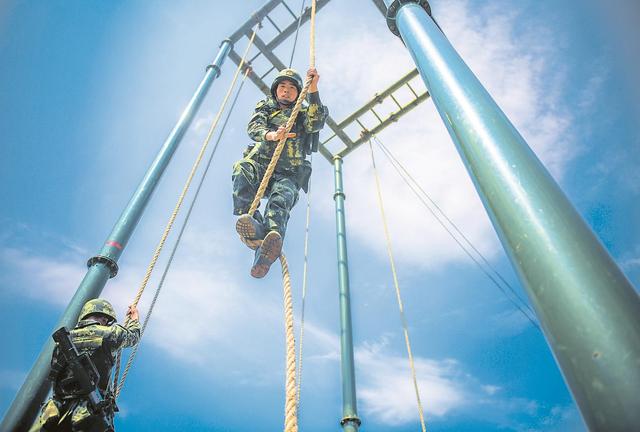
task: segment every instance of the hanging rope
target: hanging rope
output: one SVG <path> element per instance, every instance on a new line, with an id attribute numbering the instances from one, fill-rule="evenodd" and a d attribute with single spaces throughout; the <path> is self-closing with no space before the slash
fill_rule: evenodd
<path id="1" fill-rule="evenodd" d="M 298 432 L 297 415 L 297 409 L 298 401 L 296 387 L 296 365 L 295 344 L 294 327 L 293 308 L 291 292 L 291 284 L 287 261 L 285 255 L 281 253 L 280 260 L 282 268 L 285 327 L 286 345 L 286 373 L 285 378 L 286 382 L 285 401 L 285 413 L 284 432 Z"/>
<path id="2" fill-rule="evenodd" d="M 297 407 L 298 403 L 296 383 L 296 369 L 295 340 L 293 326 L 293 310 L 291 298 L 291 288 L 289 272 L 285 254 L 281 252 L 280 261 L 282 266 L 285 314 L 286 352 L 285 417 L 285 432 L 298 432 L 297 417 Z M 287 138 L 307 96 L 312 77 L 307 76 L 303 87 L 299 94 L 291 114 L 285 126 L 285 133 L 278 143 L 247 214 L 253 215 L 259 206 L 285 145 Z M 312 0 L 310 22 L 310 68 L 315 68 L 315 28 L 316 0 Z"/>
<path id="3" fill-rule="evenodd" d="M 377 193 L 377 198 L 383 222 L 384 231 L 386 242 L 387 251 L 389 258 L 397 300 L 399 308 L 403 329 L 406 347 L 408 355 L 414 388 L 417 402 L 419 415 L 422 431 L 426 432 L 424 414 L 419 391 L 414 361 L 409 336 L 408 327 L 405 314 L 394 260 L 392 251 L 391 242 L 388 225 L 383 203 L 381 188 L 372 145 L 369 139 L 369 143 Z"/>
<path id="4" fill-rule="evenodd" d="M 197 170 L 204 156 L 206 150 L 228 101 L 249 51 L 252 45 L 258 29 L 254 29 L 251 39 L 244 53 L 241 61 L 234 75 L 230 86 L 203 143 L 174 209 L 168 222 L 150 263 L 147 268 L 145 275 L 132 304 L 133 306 L 137 306 L 150 278 L 162 250 L 186 195 Z M 118 352 L 114 377 L 113 386 L 115 392 L 114 397 L 117 398 L 131 366 L 130 362 L 127 364 L 122 377 L 122 384 L 118 385 L 118 378 L 120 370 L 121 358 L 121 352 Z M 125 324 L 129 321 L 126 319 Z"/>
<path id="5" fill-rule="evenodd" d="M 538 331 L 541 331 L 539 324 L 535 321 L 535 314 L 531 308 L 525 300 L 521 298 L 515 290 L 506 280 L 488 261 L 484 256 L 426 192 L 375 134 L 372 137 L 380 147 L 382 151 L 401 178 L 427 210 L 435 217 L 438 222 L 466 254 L 515 307 L 525 316 Z M 447 221 L 484 263 L 484 266 L 457 237 L 445 223 L 443 219 Z M 511 293 L 520 303 L 513 299 L 499 282 L 499 278 Z M 438 213 L 442 215 L 442 218 L 432 209 L 429 203 L 437 209 Z M 484 267 L 488 267 L 498 279 L 497 279 Z M 424 199 L 422 195 L 427 198 L 428 202 Z"/>
<path id="6" fill-rule="evenodd" d="M 141 329 L 141 337 L 144 335 L 147 325 L 151 316 L 160 293 L 164 285 L 166 278 L 187 225 L 211 165 L 214 156 L 226 129 L 230 117 L 234 110 L 237 101 L 247 77 L 251 70 L 249 67 L 246 67 L 245 73 L 233 100 L 214 146 L 208 160 L 183 222 L 179 233 L 177 237 L 152 300 Z M 140 346 L 140 342 L 132 348 L 125 368 L 125 372 L 130 369 Z M 126 374 L 124 374 L 117 388 L 118 394 L 124 385 Z"/>
<path id="7" fill-rule="evenodd" d="M 302 288 L 301 317 L 299 343 L 298 369 L 297 376 L 298 389 L 297 398 L 298 404 L 300 400 L 302 371 L 302 359 L 305 315 L 305 307 L 307 286 L 308 264 L 308 251 L 309 235 L 310 221 L 311 199 L 311 181 L 309 180 L 306 197 L 307 201 L 305 230 L 304 247 L 304 254 L 303 275 Z M 313 160 L 313 154 L 311 154 L 310 159 L 311 165 Z"/>
<path id="8" fill-rule="evenodd" d="M 306 1 L 304 0 L 302 2 L 297 24 L 294 40 L 294 42 L 292 50 L 288 67 L 291 68 L 292 66 L 294 56 L 297 44 L 299 31 L 301 25 L 302 19 L 302 14 L 303 16 Z"/>

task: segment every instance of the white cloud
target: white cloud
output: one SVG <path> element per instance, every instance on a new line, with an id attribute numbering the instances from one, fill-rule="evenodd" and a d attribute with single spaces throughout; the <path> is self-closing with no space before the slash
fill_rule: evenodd
<path id="1" fill-rule="evenodd" d="M 66 305 L 86 270 L 79 259 L 69 259 L 70 255 L 54 258 L 39 256 L 24 250 L 11 248 L 2 248 L 0 254 L 3 262 L 14 269 L 14 275 L 19 277 L 15 279 L 5 276 L 7 284 L 10 288 L 31 298 L 45 299 L 48 303 L 59 305 Z"/>
<path id="2" fill-rule="evenodd" d="M 414 358 L 418 385 L 427 423 L 444 420 L 454 415 L 460 418 L 478 419 L 495 424 L 510 430 L 534 432 L 538 430 L 569 431 L 583 431 L 584 427 L 575 406 L 547 406 L 540 402 L 510 395 L 508 386 L 482 383 L 468 372 L 463 364 L 454 359 L 429 359 L 418 356 Z M 394 426 L 412 423 L 418 424 L 419 418 L 416 397 L 407 357 L 389 352 L 389 339 L 383 336 L 378 343 L 363 344 L 356 349 L 356 363 L 359 403 L 363 417 L 372 418 L 383 424 Z"/>
<path id="3" fill-rule="evenodd" d="M 501 389 L 501 387 L 493 385 L 483 385 L 482 388 L 483 391 L 489 395 L 493 395 L 500 391 Z"/>
<path id="4" fill-rule="evenodd" d="M 359 394 L 363 411 L 367 416 L 371 416 L 383 423 L 391 425 L 404 424 L 418 419 L 417 401 L 407 359 L 391 355 L 385 355 L 365 347 L 357 350 L 358 377 L 360 385 Z M 468 403 L 468 393 L 460 381 L 461 367 L 455 360 L 437 361 L 418 357 L 414 359 L 417 378 L 426 417 L 441 417 L 453 410 L 461 407 Z"/>
<path id="5" fill-rule="evenodd" d="M 229 258 L 229 250 L 223 246 L 231 241 L 214 241 L 228 238 L 228 233 L 212 231 L 195 231 L 184 236 L 179 254 L 168 276 L 151 319 L 142 345 L 150 343 L 184 364 L 203 367 L 203 373 L 211 377 L 229 373 L 252 378 L 246 382 L 280 382 L 284 360 L 283 310 L 281 290 L 264 290 L 264 281 L 256 281 L 249 276 L 247 268 L 236 268 L 222 257 Z M 0 257 L 9 270 L 5 274 L 8 287 L 30 299 L 36 299 L 60 308 L 65 307 L 86 272 L 82 257 L 72 252 L 66 252 L 58 257 L 46 257 L 30 251 L 4 247 L 0 249 Z M 121 319 L 127 305 L 131 303 L 147 267 L 139 262 L 121 269 L 121 274 L 107 284 L 102 296 L 112 302 Z M 323 348 L 310 351 L 312 356 L 335 360 L 338 347 L 332 335 L 307 322 L 306 335 L 310 345 Z M 164 266 L 161 260 L 148 284 L 139 307 L 142 319 L 146 317 L 147 310 Z M 278 270 L 266 278 L 272 278 L 276 286 L 280 284 Z M 273 366 L 265 369 L 265 364 Z"/>
<path id="6" fill-rule="evenodd" d="M 632 258 L 625 260 L 620 264 L 623 269 L 628 270 L 638 267 L 640 267 L 640 258 Z"/>
<path id="7" fill-rule="evenodd" d="M 434 5 L 437 18 L 455 47 L 557 179 L 561 179 L 566 165 L 575 153 L 571 130 L 572 116 L 560 99 L 565 70 L 558 66 L 554 42 L 543 28 L 516 29 L 517 13 L 485 8 L 471 8 L 466 1 L 448 2 L 441 10 Z M 499 252 L 499 243 L 466 171 L 431 101 L 428 100 L 381 134 L 381 138 L 445 212 L 486 255 L 491 256 Z M 340 38 L 319 38 L 318 57 L 326 59 L 321 63 L 323 99 L 338 121 L 414 67 L 409 55 L 398 39 L 354 19 L 337 5 L 332 5 L 318 30 L 324 34 L 341 34 Z M 390 165 L 379 154 L 378 162 L 387 214 L 391 228 L 394 249 L 399 259 L 420 266 L 436 267 L 453 261 L 466 260 L 466 256 L 425 210 L 397 176 Z M 347 156 L 344 165 L 349 233 L 384 255 L 384 243 L 374 190 L 369 150 L 364 146 Z M 332 219 L 331 183 L 315 181 L 322 197 L 320 205 L 326 220 Z M 329 175 L 328 170 L 320 168 L 315 177 Z"/>

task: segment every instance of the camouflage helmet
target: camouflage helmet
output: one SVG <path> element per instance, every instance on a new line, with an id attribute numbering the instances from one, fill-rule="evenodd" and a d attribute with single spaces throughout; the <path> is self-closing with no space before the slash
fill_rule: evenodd
<path id="1" fill-rule="evenodd" d="M 112 305 L 107 301 L 103 299 L 99 298 L 88 301 L 83 307 L 80 313 L 79 321 L 84 319 L 88 316 L 94 314 L 100 314 L 109 317 L 112 322 L 117 320 L 115 311 Z"/>
<path id="2" fill-rule="evenodd" d="M 275 100 L 277 99 L 276 92 L 277 86 L 283 81 L 287 80 L 292 82 L 296 87 L 299 95 L 302 90 L 304 84 L 302 79 L 296 70 L 289 68 L 280 71 L 276 78 L 274 80 L 271 86 L 271 94 Z"/>

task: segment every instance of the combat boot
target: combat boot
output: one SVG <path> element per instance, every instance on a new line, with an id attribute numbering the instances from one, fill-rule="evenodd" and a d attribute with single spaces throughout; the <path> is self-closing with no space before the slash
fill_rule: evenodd
<path id="1" fill-rule="evenodd" d="M 281 254 L 283 241 L 281 235 L 276 231 L 270 231 L 266 236 L 259 247 L 256 251 L 254 263 L 251 269 L 251 275 L 256 278 L 262 278 L 267 274 L 271 265 L 278 259 Z"/>
<path id="2" fill-rule="evenodd" d="M 236 230 L 240 237 L 241 241 L 251 249 L 254 250 L 258 249 L 265 235 L 265 230 L 260 220 L 258 219 L 262 219 L 260 214 L 256 211 L 256 219 L 248 214 L 244 214 L 239 217 L 236 223 Z"/>

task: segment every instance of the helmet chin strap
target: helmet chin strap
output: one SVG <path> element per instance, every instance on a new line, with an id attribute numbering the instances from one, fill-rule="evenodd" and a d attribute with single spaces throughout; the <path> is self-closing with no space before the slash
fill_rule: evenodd
<path id="1" fill-rule="evenodd" d="M 288 108 L 294 105 L 296 101 L 297 100 L 289 101 L 281 99 L 277 99 L 277 102 L 281 105 Z"/>

